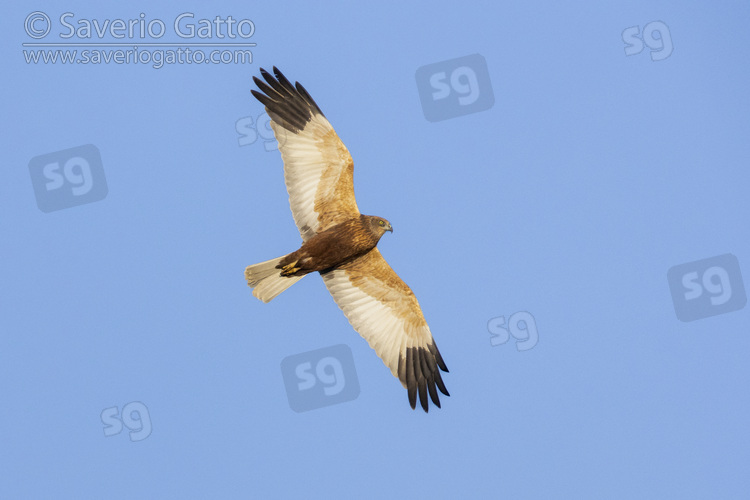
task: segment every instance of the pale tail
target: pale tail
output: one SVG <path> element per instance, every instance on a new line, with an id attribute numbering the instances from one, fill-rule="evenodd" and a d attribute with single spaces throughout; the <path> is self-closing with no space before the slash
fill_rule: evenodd
<path id="1" fill-rule="evenodd" d="M 270 301 L 292 285 L 301 279 L 305 275 L 297 276 L 284 277 L 280 275 L 280 270 L 275 267 L 285 256 L 270 260 L 249 266 L 245 269 L 245 276 L 249 286 L 253 288 L 253 295 L 265 303 Z"/>

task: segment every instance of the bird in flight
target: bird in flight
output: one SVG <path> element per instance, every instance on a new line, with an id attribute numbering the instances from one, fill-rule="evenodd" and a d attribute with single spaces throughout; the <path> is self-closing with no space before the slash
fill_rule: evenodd
<path id="1" fill-rule="evenodd" d="M 359 212 L 354 195 L 352 157 L 314 100 L 300 83 L 293 84 L 274 66 L 273 75 L 261 68 L 262 79 L 253 78 L 260 91 L 252 90 L 252 94 L 265 106 L 284 162 L 284 175 L 293 217 L 303 240 L 301 247 L 292 253 L 247 267 L 245 277 L 255 297 L 267 303 L 309 273 L 319 272 L 327 288 L 353 327 L 369 344 L 406 389 L 411 409 L 416 408 L 417 396 L 424 411 L 428 412 L 429 398 L 439 408 L 438 390 L 449 397 L 439 371 L 448 371 L 413 292 L 389 266 L 376 247 L 384 233 L 393 231 L 390 222 L 381 217 L 364 215 Z"/>

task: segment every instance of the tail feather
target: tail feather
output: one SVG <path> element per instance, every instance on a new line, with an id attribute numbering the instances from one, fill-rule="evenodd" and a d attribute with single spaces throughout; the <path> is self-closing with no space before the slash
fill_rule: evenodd
<path id="1" fill-rule="evenodd" d="M 279 270 L 276 267 L 285 256 L 273 259 L 246 267 L 245 276 L 249 286 L 253 288 L 253 295 L 265 303 L 270 301 L 292 285 L 301 279 L 305 275 L 282 277 Z"/>

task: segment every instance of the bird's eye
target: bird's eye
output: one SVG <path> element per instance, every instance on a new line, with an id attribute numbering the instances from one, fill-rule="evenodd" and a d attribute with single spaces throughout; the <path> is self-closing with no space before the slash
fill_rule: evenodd
<path id="1" fill-rule="evenodd" d="M 380 226 L 384 226 L 385 224 L 386 223 L 382 220 L 380 220 L 379 223 Z"/>

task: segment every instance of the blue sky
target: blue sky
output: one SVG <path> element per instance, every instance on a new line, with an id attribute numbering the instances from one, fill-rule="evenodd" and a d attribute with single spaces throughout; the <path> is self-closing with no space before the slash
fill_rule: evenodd
<path id="1" fill-rule="evenodd" d="M 236 2 L 109 5 L 41 2 L 32 7 L 9 6 L 1 20 L 6 72 L 3 112 L 6 159 L 1 190 L 0 361 L 1 498 L 254 498 L 383 496 L 529 498 L 740 498 L 750 489 L 749 325 L 744 276 L 750 275 L 750 240 L 748 236 L 750 135 L 750 7 L 742 1 L 700 5 L 677 2 L 591 2 L 570 6 L 551 2 L 383 4 L 377 7 Z M 348 323 L 316 274 L 307 277 L 267 305 L 254 298 L 242 277 L 245 266 L 294 251 L 301 243 L 290 213 L 279 153 L 257 122 L 264 109 L 250 94 L 253 76 L 274 65 L 306 86 L 352 153 L 359 209 L 388 218 L 395 229 L 380 241 L 381 253 L 416 294 L 450 372 L 442 377 L 452 395 L 427 414 L 409 409 L 405 390 Z M 121 50 L 171 50 L 175 47 L 146 48 L 144 43 L 254 43 L 250 64 L 27 63 L 39 41 L 51 43 L 123 43 Z M 317 408 L 294 411 L 294 386 L 286 386 L 281 361 L 318 363 L 313 352 L 329 353 L 341 370 L 323 371 L 316 386 L 358 384 L 341 402 L 313 396 Z M 255 32 L 248 38 L 179 37 L 173 21 L 185 12 L 182 34 L 202 19 L 250 19 Z M 113 20 L 140 20 L 168 31 L 159 39 L 119 37 Z M 69 36 L 59 17 L 68 11 L 67 23 L 106 25 L 104 38 Z"/>

